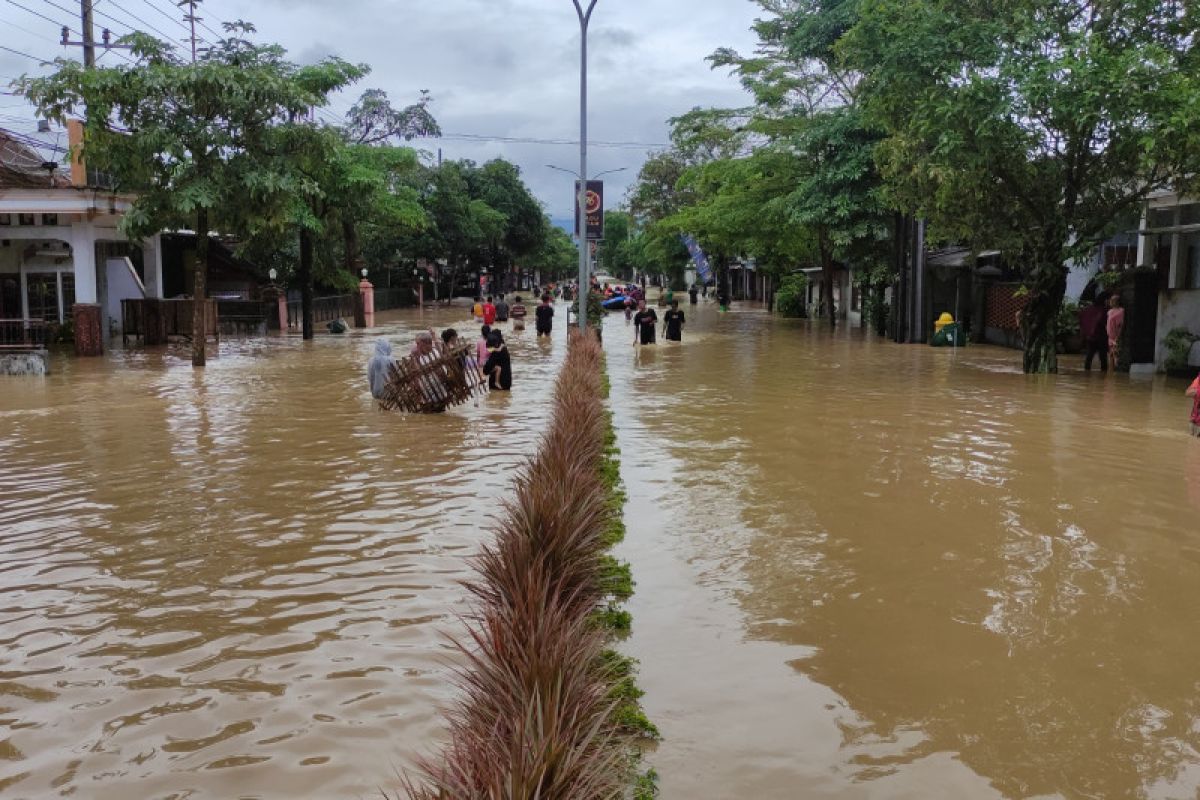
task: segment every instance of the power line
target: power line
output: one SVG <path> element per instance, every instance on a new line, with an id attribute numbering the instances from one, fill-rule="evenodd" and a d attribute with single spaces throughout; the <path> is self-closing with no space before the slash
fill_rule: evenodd
<path id="1" fill-rule="evenodd" d="M 140 0 L 147 6 L 156 11 L 167 19 L 178 25 L 186 31 L 188 30 L 188 27 L 180 20 L 153 3 L 149 0 Z"/>
<path id="2" fill-rule="evenodd" d="M 5 0 L 10 4 L 42 19 L 50 22 L 61 28 L 66 27 L 70 33 L 78 33 L 75 30 L 50 17 L 13 0 Z M 67 13 L 72 13 L 68 11 Z"/>
<path id="3" fill-rule="evenodd" d="M 73 11 L 55 3 L 53 0 L 44 0 L 42 1 L 53 7 L 69 15 L 73 15 Z M 137 62 L 130 58 L 123 53 L 118 52 L 117 55 L 127 62 L 132 64 Z M 90 35 L 86 35 L 80 32 L 80 36 L 85 42 L 89 42 L 92 38 Z M 65 25 L 60 26 L 69 33 L 74 31 L 69 26 Z M 9 2 L 22 8 L 25 6 L 20 6 L 17 2 L 16 4 L 13 0 L 6 0 Z M 41 14 L 37 14 L 37 15 L 49 20 L 55 21 Z M 111 48 L 102 45 L 106 51 Z M 86 64 L 86 44 L 85 46 L 85 66 Z M 32 11 L 29 13 L 38 13 Z M 94 45 L 94 41 L 90 43 Z M 94 14 L 94 8 L 93 11 Z"/>
<path id="4" fill-rule="evenodd" d="M 45 34 L 41 33 L 35 32 L 16 23 L 11 21 L 4 21 L 4 25 L 28 34 L 36 38 L 43 38 Z"/>
<path id="5" fill-rule="evenodd" d="M 16 49 L 4 45 L 0 45 L 0 50 L 4 50 L 12 53 L 38 62 L 41 64 L 52 63 L 54 59 L 44 59 Z"/>
<path id="6" fill-rule="evenodd" d="M 171 34 L 166 33 L 130 11 L 115 0 L 108 0 L 109 4 L 127 15 L 142 25 L 164 37 L 168 43 L 172 43 Z M 109 19 L 116 19 L 102 12 L 95 12 L 109 17 Z M 121 23 L 128 25 L 129 23 Z"/>
<path id="7" fill-rule="evenodd" d="M 448 141 L 477 142 L 489 142 L 519 144 L 534 144 L 552 146 L 579 146 L 578 140 L 504 136 L 460 133 L 445 133 L 439 137 L 417 137 L 421 138 L 435 138 Z M 603 148 L 648 150 L 668 147 L 669 145 L 661 143 L 655 143 L 624 141 L 598 141 L 589 139 L 588 145 Z"/>

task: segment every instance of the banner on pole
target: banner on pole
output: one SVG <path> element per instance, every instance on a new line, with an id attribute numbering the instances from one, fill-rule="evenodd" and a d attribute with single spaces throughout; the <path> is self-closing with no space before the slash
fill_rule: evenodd
<path id="1" fill-rule="evenodd" d="M 586 236 L 588 240 L 598 240 L 604 237 L 603 181 L 587 181 L 586 200 Z M 578 197 L 579 193 L 579 182 L 575 181 L 575 235 L 579 236 L 580 218 Z"/>
<path id="2" fill-rule="evenodd" d="M 708 259 L 699 244 L 694 237 L 686 234 L 681 234 L 680 237 L 683 242 L 696 266 L 697 272 L 703 285 L 709 283 L 712 278 L 712 271 Z"/>

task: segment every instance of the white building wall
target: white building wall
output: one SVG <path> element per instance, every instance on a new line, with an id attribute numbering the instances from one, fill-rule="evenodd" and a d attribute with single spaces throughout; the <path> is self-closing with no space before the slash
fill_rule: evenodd
<path id="1" fill-rule="evenodd" d="M 1159 293 L 1159 303 L 1156 330 L 1155 363 L 1160 369 L 1164 366 L 1167 353 L 1164 344 L 1164 339 L 1169 332 L 1176 328 L 1183 328 L 1200 337 L 1200 290 L 1177 289 Z"/>

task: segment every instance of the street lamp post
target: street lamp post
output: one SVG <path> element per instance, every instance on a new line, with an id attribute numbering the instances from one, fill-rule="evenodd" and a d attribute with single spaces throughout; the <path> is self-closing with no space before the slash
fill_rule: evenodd
<path id="1" fill-rule="evenodd" d="M 577 201 L 578 207 L 579 260 L 578 283 L 576 295 L 579 309 L 578 318 L 580 333 L 585 333 L 587 324 L 588 278 L 588 251 L 586 210 L 587 140 L 587 34 L 591 16 L 598 0 L 582 0 L 587 3 L 586 10 L 580 0 L 572 0 L 578 15 L 581 33 L 580 102 L 580 153 L 579 184 Z"/>

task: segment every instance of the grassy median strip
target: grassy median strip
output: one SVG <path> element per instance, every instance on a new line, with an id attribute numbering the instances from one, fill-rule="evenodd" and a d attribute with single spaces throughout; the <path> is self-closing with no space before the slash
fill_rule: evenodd
<path id="1" fill-rule="evenodd" d="M 594 798 L 653 797 L 656 793 L 653 772 L 640 772 L 640 740 L 658 738 L 658 732 L 642 712 L 634 676 L 637 663 L 608 648 L 630 626 L 629 614 L 620 605 L 633 591 L 630 569 L 605 552 L 624 536 L 621 514 L 625 498 L 620 486 L 615 435 L 603 401 L 607 390 L 602 350 L 594 339 L 574 336 L 558 383 L 551 423 L 538 451 L 520 472 L 494 540 L 484 546 L 476 562 L 478 576 L 466 585 L 473 597 L 465 638 L 457 643 L 464 657 L 456 676 L 461 696 L 445 713 L 449 737 L 437 756 L 421 760 L 403 785 L 408 798 L 537 798 L 571 800 Z"/>

